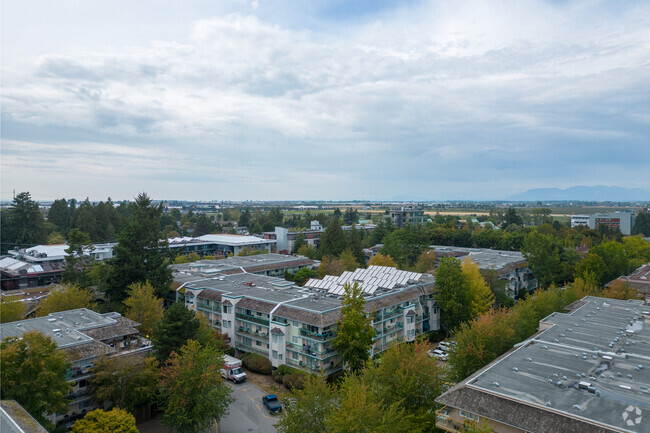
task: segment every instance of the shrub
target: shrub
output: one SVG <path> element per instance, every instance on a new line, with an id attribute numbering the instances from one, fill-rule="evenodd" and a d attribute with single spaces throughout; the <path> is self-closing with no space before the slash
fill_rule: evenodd
<path id="1" fill-rule="evenodd" d="M 303 372 L 296 373 L 286 374 L 282 376 L 282 383 L 290 390 L 299 389 L 303 389 L 305 385 L 307 378 L 307 374 Z"/>
<path id="2" fill-rule="evenodd" d="M 230 356 L 235 356 L 236 350 L 234 347 L 231 347 L 226 350 L 226 354 Z"/>
<path id="3" fill-rule="evenodd" d="M 254 372 L 266 375 L 271 375 L 272 366 L 270 360 L 262 356 L 252 353 L 247 353 L 242 359 L 244 366 L 251 371 Z"/>

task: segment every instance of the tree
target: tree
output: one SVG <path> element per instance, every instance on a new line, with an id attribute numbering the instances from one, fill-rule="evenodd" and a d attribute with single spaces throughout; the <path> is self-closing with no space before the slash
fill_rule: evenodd
<path id="1" fill-rule="evenodd" d="M 154 327 L 153 338 L 152 338 L 156 352 L 157 359 L 163 363 L 169 357 L 172 352 L 177 351 L 190 339 L 195 339 L 199 326 L 199 322 L 194 312 L 186 308 L 183 303 L 174 303 L 165 311 L 162 320 Z"/>
<path id="2" fill-rule="evenodd" d="M 316 278 L 319 276 L 318 272 L 308 268 L 303 268 L 297 272 L 293 277 L 293 281 L 300 286 L 302 286 L 311 278 Z"/>
<path id="3" fill-rule="evenodd" d="M 339 259 L 346 271 L 353 271 L 360 267 L 360 265 L 352 251 L 350 249 L 346 249 L 340 254 Z"/>
<path id="4" fill-rule="evenodd" d="M 610 241 L 596 246 L 590 249 L 590 253 L 596 254 L 602 258 L 606 266 L 606 271 L 604 277 L 604 281 L 610 281 L 620 276 L 625 275 L 631 270 L 629 266 L 629 259 L 622 244 L 614 241 Z"/>
<path id="5" fill-rule="evenodd" d="M 71 429 L 71 433 L 138 433 L 134 416 L 122 409 L 116 408 L 109 411 L 105 411 L 101 409 L 97 409 L 88 413 L 81 419 L 75 422 Z"/>
<path id="6" fill-rule="evenodd" d="M 414 266 L 413 271 L 420 273 L 425 273 L 429 271 L 434 269 L 435 264 L 437 257 L 435 251 L 431 250 L 426 250 L 421 252 Z"/>
<path id="7" fill-rule="evenodd" d="M 179 353 L 174 352 L 170 357 L 167 364 L 163 369 L 160 382 L 161 390 L 161 407 L 164 411 L 163 418 L 163 423 L 173 430 L 182 433 L 191 433 L 206 429 L 225 415 L 229 405 L 233 400 L 230 396 L 232 390 L 224 384 L 220 372 L 223 360 L 221 354 L 210 347 L 202 348 L 200 344 L 193 340 L 189 340 L 181 349 Z"/>
<path id="8" fill-rule="evenodd" d="M 291 253 L 293 254 L 298 253 L 300 249 L 305 243 L 304 238 L 304 234 L 301 233 L 296 236 L 292 249 Z"/>
<path id="9" fill-rule="evenodd" d="M 124 302 L 126 309 L 125 316 L 141 324 L 139 329 L 141 333 L 147 336 L 152 335 L 154 327 L 160 322 L 163 317 L 163 300 L 155 296 L 155 289 L 148 281 L 144 283 L 134 283 L 129 286 L 128 297 Z"/>
<path id="10" fill-rule="evenodd" d="M 495 300 L 495 296 L 492 292 L 481 274 L 478 265 L 469 258 L 463 260 L 462 271 L 466 278 L 470 301 L 470 312 L 472 317 L 476 317 L 488 311 L 493 305 Z"/>
<path id="11" fill-rule="evenodd" d="M 100 406 L 105 401 L 111 401 L 114 407 L 123 409 L 132 413 L 137 406 L 152 403 L 156 395 L 159 376 L 158 362 L 154 358 L 148 357 L 141 360 L 136 360 L 132 357 L 116 357 L 112 358 L 100 358 L 93 369 L 94 375 L 91 379 L 91 388 L 90 392 L 95 402 Z"/>
<path id="12" fill-rule="evenodd" d="M 309 375 L 303 390 L 295 390 L 292 396 L 295 402 L 288 410 L 284 411 L 282 417 L 276 425 L 278 432 L 283 433 L 302 433 L 306 432 L 317 433 L 327 433 L 327 429 L 326 422 L 329 416 L 335 411 L 336 395 L 335 389 L 331 386 L 329 386 L 324 378 L 314 375 Z"/>
<path id="13" fill-rule="evenodd" d="M 381 253 L 378 253 L 369 259 L 368 265 L 382 266 L 391 267 L 397 268 L 397 265 L 390 255 L 387 254 L 385 255 Z"/>
<path id="14" fill-rule="evenodd" d="M 72 388 L 66 380 L 65 375 L 69 367 L 65 353 L 56 349 L 57 345 L 52 339 L 36 331 L 25 332 L 21 337 L 11 337 L 3 339 L 0 345 L 0 399 L 14 399 L 20 404 L 40 423 L 48 427 L 53 425 L 45 418 L 45 414 L 66 413 L 68 406 L 66 398 Z"/>
<path id="15" fill-rule="evenodd" d="M 509 207 L 505 215 L 505 224 L 504 224 L 506 227 L 512 225 L 510 224 L 515 224 L 520 227 L 523 226 L 523 220 L 521 217 L 513 207 Z"/>
<path id="16" fill-rule="evenodd" d="M 526 237 L 521 250 L 530 266 L 533 273 L 540 283 L 542 287 L 548 287 L 556 281 L 560 272 L 560 253 L 559 248 L 553 235 L 549 234 L 542 234 L 537 231 L 532 231 Z"/>
<path id="17" fill-rule="evenodd" d="M 66 200 L 63 197 L 62 199 L 58 199 L 53 202 L 47 214 L 47 221 L 56 225 L 59 232 L 65 235 L 69 231 L 70 227 L 70 219 L 71 213 Z"/>
<path id="18" fill-rule="evenodd" d="M 55 245 L 64 244 L 65 242 L 65 237 L 61 234 L 60 233 L 55 231 L 56 232 L 52 232 L 48 235 L 47 242 L 48 245 Z"/>
<path id="19" fill-rule="evenodd" d="M 238 222 L 238 226 L 241 227 L 248 227 L 251 221 L 251 214 L 249 209 L 245 209 L 245 210 L 241 212 Z"/>
<path id="20" fill-rule="evenodd" d="M 2 251 L 4 252 L 17 245 L 20 247 L 27 247 L 45 243 L 47 239 L 47 234 L 44 227 L 44 219 L 39 207 L 38 203 L 32 200 L 29 192 L 21 192 L 14 198 L 11 206 L 7 212 L 7 221 L 3 221 L 3 228 L 5 228 L 2 241 Z"/>
<path id="21" fill-rule="evenodd" d="M 361 369 L 366 361 L 369 359 L 369 351 L 372 346 L 373 338 L 376 333 L 371 323 L 372 319 L 372 315 L 366 316 L 364 312 L 365 299 L 361 288 L 356 281 L 353 285 L 347 284 L 344 286 L 345 291 L 342 298 L 341 313 L 335 338 L 332 343 L 333 346 L 340 356 L 343 364 L 350 371 L 355 372 Z"/>
<path id="22" fill-rule="evenodd" d="M 599 294 L 599 296 L 614 299 L 619 299 L 623 300 L 632 299 L 638 299 L 640 296 L 637 290 L 631 287 L 629 283 L 619 280 L 615 280 Z"/>
<path id="23" fill-rule="evenodd" d="M 337 257 L 344 251 L 347 245 L 346 239 L 340 224 L 340 220 L 337 218 L 333 218 L 321 236 L 319 251 L 322 256 L 329 255 Z"/>
<path id="24" fill-rule="evenodd" d="M 634 224 L 632 230 L 632 235 L 640 234 L 644 236 L 650 236 L 650 213 L 645 212 L 640 210 L 636 216 Z"/>
<path id="25" fill-rule="evenodd" d="M 0 295 L 0 323 L 5 323 L 24 319 L 25 315 L 27 311 L 25 304 L 21 300 L 19 296 L 8 296 Z"/>
<path id="26" fill-rule="evenodd" d="M 327 431 L 331 433 L 367 432 L 380 433 L 415 433 L 424 431 L 423 426 L 419 425 L 414 416 L 403 409 L 397 401 L 386 405 L 363 376 L 347 375 L 340 386 L 338 406 L 326 420 Z"/>
<path id="27" fill-rule="evenodd" d="M 442 369 L 436 364 L 436 359 L 429 356 L 427 352 L 430 346 L 422 342 L 417 341 L 412 344 L 393 344 L 381 357 L 381 362 L 377 364 L 368 363 L 364 372 L 367 382 L 372 385 L 380 400 L 386 408 L 395 403 L 407 413 L 414 416 L 417 423 L 422 426 L 424 431 L 434 431 L 436 419 L 435 411 L 440 407 L 434 400 L 445 390 L 445 375 Z"/>
<path id="28" fill-rule="evenodd" d="M 467 277 L 463 273 L 460 260 L 454 258 L 442 257 L 435 275 L 435 284 L 437 292 L 435 295 L 436 300 L 441 310 L 441 321 L 450 330 L 456 329 L 461 324 L 471 318 L 471 299 L 468 287 Z"/>
<path id="29" fill-rule="evenodd" d="M 607 272 L 607 266 L 603 260 L 599 255 L 590 252 L 578 265 L 576 269 L 576 276 L 599 286 L 603 286 L 605 282 L 604 279 Z"/>
<path id="30" fill-rule="evenodd" d="M 356 210 L 352 208 L 348 208 L 345 212 L 343 219 L 346 225 L 350 225 L 357 224 L 359 221 L 359 212 Z"/>
<path id="31" fill-rule="evenodd" d="M 347 233 L 347 239 L 348 249 L 352 251 L 355 259 L 358 263 L 365 263 L 365 256 L 363 250 L 361 236 L 360 232 L 354 224 Z"/>
<path id="32" fill-rule="evenodd" d="M 215 228 L 215 224 L 211 221 L 210 221 L 205 213 L 202 213 L 197 216 L 197 219 L 194 228 L 193 236 L 198 237 L 207 234 L 212 233 Z"/>
<path id="33" fill-rule="evenodd" d="M 47 297 L 40 301 L 37 316 L 42 317 L 50 314 L 56 312 L 82 308 L 86 308 L 92 310 L 96 310 L 97 306 L 93 301 L 93 295 L 89 290 L 73 285 L 66 285 L 62 286 L 58 286 L 52 289 Z"/>
<path id="34" fill-rule="evenodd" d="M 322 278 L 326 275 L 330 275 L 339 276 L 345 271 L 345 267 L 341 261 L 335 258 L 328 255 L 324 255 L 322 259 L 318 269 L 318 273 L 320 278 Z"/>
<path id="35" fill-rule="evenodd" d="M 156 289 L 156 294 L 162 298 L 167 294 L 172 278 L 171 269 L 167 266 L 167 262 L 162 252 L 167 250 L 167 241 L 161 241 L 161 233 L 159 221 L 163 206 L 153 204 L 151 200 L 144 192 L 137 196 L 130 219 L 126 221 L 126 225 L 121 231 L 118 238 L 118 244 L 114 249 L 115 254 L 108 280 L 108 285 L 106 294 L 109 300 L 120 302 L 126 298 L 128 286 L 133 283 L 142 283 L 149 281 Z"/>
<path id="36" fill-rule="evenodd" d="M 62 277 L 62 282 L 87 287 L 91 284 L 88 273 L 93 264 L 92 259 L 88 256 L 88 252 L 93 250 L 93 244 L 89 235 L 74 227 L 68 234 L 68 247 L 65 251 L 67 254 L 65 258 L 65 268 Z"/>
<path id="37" fill-rule="evenodd" d="M 314 246 L 310 244 L 306 244 L 308 245 L 302 245 L 298 250 L 298 254 L 309 258 L 313 260 L 317 258 L 318 256 L 318 252 Z"/>
<path id="38" fill-rule="evenodd" d="M 422 251 L 426 250 L 431 242 L 424 228 L 420 226 L 408 225 L 406 227 L 394 231 L 384 237 L 384 245 L 382 249 L 382 253 L 390 255 L 398 263 L 401 268 L 407 268 L 413 266 L 418 258 Z"/>

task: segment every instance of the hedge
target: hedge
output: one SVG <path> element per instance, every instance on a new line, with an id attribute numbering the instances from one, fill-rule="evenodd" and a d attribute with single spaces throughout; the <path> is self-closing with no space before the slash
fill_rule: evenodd
<path id="1" fill-rule="evenodd" d="M 250 371 L 266 375 L 271 375 L 272 366 L 270 360 L 262 356 L 252 353 L 248 353 L 243 356 L 242 361 L 245 367 Z"/>
<path id="2" fill-rule="evenodd" d="M 281 364 L 273 373 L 273 378 L 276 382 L 284 384 L 287 388 L 291 390 L 296 389 L 303 389 L 308 374 L 303 371 L 284 364 Z"/>

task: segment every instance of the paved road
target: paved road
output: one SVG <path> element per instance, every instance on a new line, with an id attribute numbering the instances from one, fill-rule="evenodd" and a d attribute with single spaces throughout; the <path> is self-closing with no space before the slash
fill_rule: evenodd
<path id="1" fill-rule="evenodd" d="M 278 421 L 279 415 L 270 415 L 261 403 L 261 398 L 267 393 L 249 381 L 240 384 L 227 383 L 234 391 L 232 395 L 236 400 L 229 406 L 229 414 L 219 422 L 218 429 L 219 433 L 277 433 L 274 424 Z"/>

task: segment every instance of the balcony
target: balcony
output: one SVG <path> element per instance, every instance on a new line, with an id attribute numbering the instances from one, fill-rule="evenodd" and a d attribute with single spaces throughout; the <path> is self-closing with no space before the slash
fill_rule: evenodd
<path id="1" fill-rule="evenodd" d="M 332 357 L 336 355 L 336 353 L 332 348 L 327 348 L 323 351 L 314 350 L 310 349 L 306 349 L 305 347 L 298 344 L 291 343 L 287 343 L 286 346 L 288 350 L 309 356 L 313 358 L 321 360 L 327 359 Z"/>
<path id="2" fill-rule="evenodd" d="M 387 313 L 384 313 L 383 318 L 380 314 L 376 314 L 373 319 L 373 323 L 376 324 L 403 315 L 403 311 L 400 307 L 395 310 Z"/>
<path id="3" fill-rule="evenodd" d="M 329 366 L 324 368 L 304 365 L 306 364 L 301 361 L 295 360 L 291 358 L 287 358 L 286 362 L 288 365 L 293 366 L 304 371 L 314 373 L 318 373 L 322 372 L 329 375 L 337 371 L 342 370 L 340 365 Z"/>
<path id="4" fill-rule="evenodd" d="M 256 353 L 263 356 L 267 358 L 269 357 L 269 350 L 261 346 L 257 346 L 253 344 L 247 344 L 242 341 L 237 341 L 236 343 L 236 347 L 243 350 L 244 351 Z"/>
<path id="5" fill-rule="evenodd" d="M 316 340 L 321 341 L 327 340 L 335 336 L 333 331 L 327 331 L 324 333 L 320 333 L 312 331 L 302 328 L 300 328 L 299 333 L 301 336 Z"/>
<path id="6" fill-rule="evenodd" d="M 262 341 L 266 343 L 268 342 L 268 333 L 257 332 L 241 327 L 239 327 L 237 331 L 238 334 L 249 336 L 258 340 Z"/>
<path id="7" fill-rule="evenodd" d="M 213 313 L 221 315 L 221 307 L 220 305 L 216 305 L 212 306 L 204 303 L 199 302 L 198 304 L 197 302 L 197 308 L 204 311 Z"/>
<path id="8" fill-rule="evenodd" d="M 269 320 L 267 319 L 263 319 L 255 316 L 249 315 L 242 313 L 236 313 L 235 316 L 237 319 L 261 325 L 268 327 L 269 325 Z"/>
<path id="9" fill-rule="evenodd" d="M 396 322 L 396 323 L 390 326 L 388 326 L 384 327 L 383 332 L 384 334 L 388 334 L 397 330 L 403 329 L 404 325 L 402 322 Z"/>

